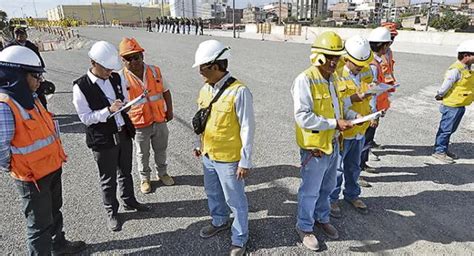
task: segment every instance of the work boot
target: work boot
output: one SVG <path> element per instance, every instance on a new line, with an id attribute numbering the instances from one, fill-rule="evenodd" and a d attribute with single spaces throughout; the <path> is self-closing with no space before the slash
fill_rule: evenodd
<path id="1" fill-rule="evenodd" d="M 166 174 L 162 176 L 157 176 L 158 181 L 161 181 L 164 185 L 169 186 L 171 186 L 175 184 L 175 183 L 172 177 L 167 174 Z"/>
<path id="2" fill-rule="evenodd" d="M 205 226 L 200 230 L 200 237 L 203 238 L 207 238 L 211 237 L 224 230 L 230 229 L 231 225 L 231 223 L 229 220 L 228 222 L 222 225 L 217 227 L 212 224 Z"/>
<path id="3" fill-rule="evenodd" d="M 246 249 L 246 245 L 244 245 L 241 247 L 234 245 L 233 244 L 230 248 L 230 256 L 241 256 L 245 254 Z"/>
<path id="4" fill-rule="evenodd" d="M 147 194 L 151 192 L 151 183 L 149 179 L 147 180 L 143 180 L 141 181 L 140 190 L 143 194 Z"/>
<path id="5" fill-rule="evenodd" d="M 455 154 L 449 151 L 445 154 L 447 154 L 447 156 L 455 160 L 455 159 L 459 159 L 459 157 Z"/>
<path id="6" fill-rule="evenodd" d="M 333 203 L 331 203 L 331 205 L 330 216 L 336 218 L 341 218 L 342 216 L 341 208 L 339 206 L 337 202 Z"/>
<path id="7" fill-rule="evenodd" d="M 326 236 L 332 239 L 338 239 L 339 237 L 338 231 L 337 230 L 332 224 L 328 223 L 321 223 L 317 222 L 316 225 L 316 227 L 320 228 Z"/>
<path id="8" fill-rule="evenodd" d="M 58 246 L 54 245 L 52 250 L 51 252 L 53 256 L 65 255 L 72 254 L 76 254 L 82 251 L 86 248 L 86 243 L 82 241 L 73 241 L 63 240 L 65 241 Z"/>
<path id="9" fill-rule="evenodd" d="M 372 185 L 362 177 L 360 176 L 358 180 L 358 182 L 359 186 L 368 188 L 371 187 L 372 187 Z"/>
<path id="10" fill-rule="evenodd" d="M 140 212 L 145 212 L 150 210 L 149 207 L 144 204 L 142 204 L 138 202 L 135 202 L 131 204 L 124 204 L 124 209 L 130 211 L 134 210 Z"/>
<path id="11" fill-rule="evenodd" d="M 383 146 L 379 144 L 378 144 L 374 141 L 372 141 L 371 144 L 371 148 L 378 149 L 383 149 Z"/>
<path id="12" fill-rule="evenodd" d="M 345 200 L 347 201 L 359 212 L 363 214 L 368 214 L 368 208 L 366 204 L 360 199 L 358 198 L 359 199 L 349 200 Z"/>
<path id="13" fill-rule="evenodd" d="M 297 227 L 296 226 L 296 230 L 298 234 L 303 245 L 310 250 L 315 251 L 317 251 L 319 248 L 319 244 L 317 239 L 314 234 L 310 232 L 306 232 L 302 231 Z"/>
<path id="14" fill-rule="evenodd" d="M 448 164 L 453 164 L 454 162 L 454 160 L 450 157 L 446 154 L 448 153 L 442 153 L 436 152 L 431 155 L 436 159 Z"/>
<path id="15" fill-rule="evenodd" d="M 108 223 L 109 229 L 114 232 L 117 232 L 122 230 L 122 224 L 120 219 L 117 214 L 116 214 L 109 216 Z"/>

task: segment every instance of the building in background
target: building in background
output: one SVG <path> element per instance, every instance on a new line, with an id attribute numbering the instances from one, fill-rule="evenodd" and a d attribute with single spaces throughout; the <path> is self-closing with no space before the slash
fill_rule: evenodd
<path id="1" fill-rule="evenodd" d="M 298 21 L 307 22 L 311 22 L 315 20 L 317 18 L 323 18 L 327 13 L 328 4 L 328 0 L 297 0 L 298 17 Z"/>
<path id="2" fill-rule="evenodd" d="M 156 8 L 138 6 L 134 6 L 130 4 L 104 3 L 102 5 L 104 10 L 106 23 L 110 24 L 112 20 L 116 20 L 123 24 L 135 24 L 143 21 L 148 17 L 152 17 L 152 18 L 163 15 L 169 15 L 169 7 L 165 6 L 164 12 L 161 11 L 161 4 Z M 62 19 L 71 18 L 84 21 L 91 24 L 101 24 L 102 22 L 101 9 L 99 3 L 93 3 L 89 5 L 59 5 L 56 7 L 47 11 L 48 21 L 58 21 Z"/>
<path id="3" fill-rule="evenodd" d="M 287 19 L 291 16 L 291 11 L 292 5 L 293 4 L 289 3 L 282 2 L 280 7 L 280 2 L 273 2 L 263 6 L 262 10 L 265 14 L 266 20 L 271 20 L 269 21 L 277 22 L 281 14 L 281 20 L 283 21 Z"/>
<path id="4" fill-rule="evenodd" d="M 198 1 L 200 0 L 170 0 L 170 12 L 172 17 L 184 17 L 191 18 L 200 17 L 200 16 L 197 11 L 198 9 Z M 157 0 L 151 0 L 154 1 L 159 1 Z"/>
<path id="5" fill-rule="evenodd" d="M 233 11 L 231 6 L 227 6 L 226 13 L 225 23 L 232 23 L 233 21 Z M 235 12 L 235 23 L 240 24 L 238 23 L 242 23 L 243 13 L 243 9 L 237 9 L 236 7 Z"/>
<path id="6" fill-rule="evenodd" d="M 250 4 L 243 10 L 243 14 L 242 23 L 257 23 L 265 21 L 265 16 L 260 7 L 252 6 Z"/>

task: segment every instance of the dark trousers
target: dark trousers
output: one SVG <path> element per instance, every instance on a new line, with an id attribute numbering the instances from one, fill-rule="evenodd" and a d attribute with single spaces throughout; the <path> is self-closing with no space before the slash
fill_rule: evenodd
<path id="1" fill-rule="evenodd" d="M 29 255 L 51 255 L 51 250 L 63 246 L 65 239 L 63 229 L 63 217 L 61 212 L 62 202 L 62 182 L 61 180 L 62 168 L 44 177 L 37 181 L 39 191 L 33 182 L 28 182 L 15 180 L 16 186 L 22 200 L 23 212 L 27 221 L 27 239 Z"/>
<path id="2" fill-rule="evenodd" d="M 101 190 L 104 205 L 108 215 L 116 215 L 119 207 L 119 203 L 116 196 L 117 188 L 117 179 L 118 182 L 121 195 L 120 195 L 125 204 L 130 204 L 132 205 L 136 203 L 133 186 L 133 180 L 131 172 L 132 168 L 132 155 L 133 151 L 132 140 L 124 130 L 119 133 L 120 143 L 112 148 L 93 152 L 95 160 L 98 163 Z"/>
<path id="3" fill-rule="evenodd" d="M 368 162 L 370 150 L 374 141 L 375 134 L 376 130 L 376 128 L 372 127 L 368 126 L 370 127 L 366 130 L 365 137 L 365 141 L 363 149 L 361 155 L 361 160 L 360 165 L 362 169 L 366 165 L 367 160 Z"/>

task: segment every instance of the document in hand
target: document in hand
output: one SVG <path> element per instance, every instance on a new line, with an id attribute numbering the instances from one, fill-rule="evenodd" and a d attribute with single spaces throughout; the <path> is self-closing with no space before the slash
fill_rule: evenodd
<path id="1" fill-rule="evenodd" d="M 378 118 L 383 115 L 383 110 L 376 112 L 357 119 L 351 120 L 351 123 L 354 125 L 365 122 L 373 120 Z"/>
<path id="2" fill-rule="evenodd" d="M 147 91 L 143 91 L 145 92 L 141 94 L 141 95 L 129 102 L 117 111 L 111 114 L 108 118 L 112 118 L 113 117 L 119 113 L 132 106 L 143 103 L 148 92 Z"/>
<path id="3" fill-rule="evenodd" d="M 379 83 L 379 84 L 375 86 L 370 88 L 366 93 L 367 94 L 376 94 L 378 95 L 391 89 L 395 88 L 399 86 L 399 84 L 391 85 L 383 83 Z"/>

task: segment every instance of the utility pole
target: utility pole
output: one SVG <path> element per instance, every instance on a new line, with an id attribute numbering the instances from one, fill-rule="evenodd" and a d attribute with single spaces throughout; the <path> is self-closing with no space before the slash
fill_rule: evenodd
<path id="1" fill-rule="evenodd" d="M 143 13 L 142 8 L 142 3 L 140 3 L 139 6 L 140 15 L 141 19 L 141 26 L 144 27 Z"/>
<path id="2" fill-rule="evenodd" d="M 184 0 L 182 0 L 182 10 L 183 16 L 182 16 L 184 19 L 185 15 L 185 5 Z"/>
<path id="3" fill-rule="evenodd" d="M 36 6 L 35 1 L 33 0 L 33 5 L 35 13 L 35 17 L 38 18 L 38 16 Z"/>
<path id="4" fill-rule="evenodd" d="M 100 10 L 102 18 L 103 26 L 104 27 L 106 26 L 105 13 L 105 11 L 103 7 L 102 0 L 99 0 L 100 6 Z"/>
<path id="5" fill-rule="evenodd" d="M 278 22 L 280 26 L 282 22 L 281 14 L 282 16 L 282 8 L 281 10 L 282 6 L 282 0 L 279 0 L 279 17 Z"/>
<path id="6" fill-rule="evenodd" d="M 164 15 L 164 0 L 161 0 L 161 17 L 165 16 Z"/>
<path id="7" fill-rule="evenodd" d="M 430 2 L 428 10 L 427 19 L 426 24 L 425 31 L 428 31 L 430 18 L 431 14 L 431 11 L 433 0 L 430 0 Z"/>
<path id="8" fill-rule="evenodd" d="M 233 4 L 232 14 L 233 28 L 233 38 L 236 38 L 236 31 L 235 16 L 235 0 L 233 0 L 232 4 Z"/>

